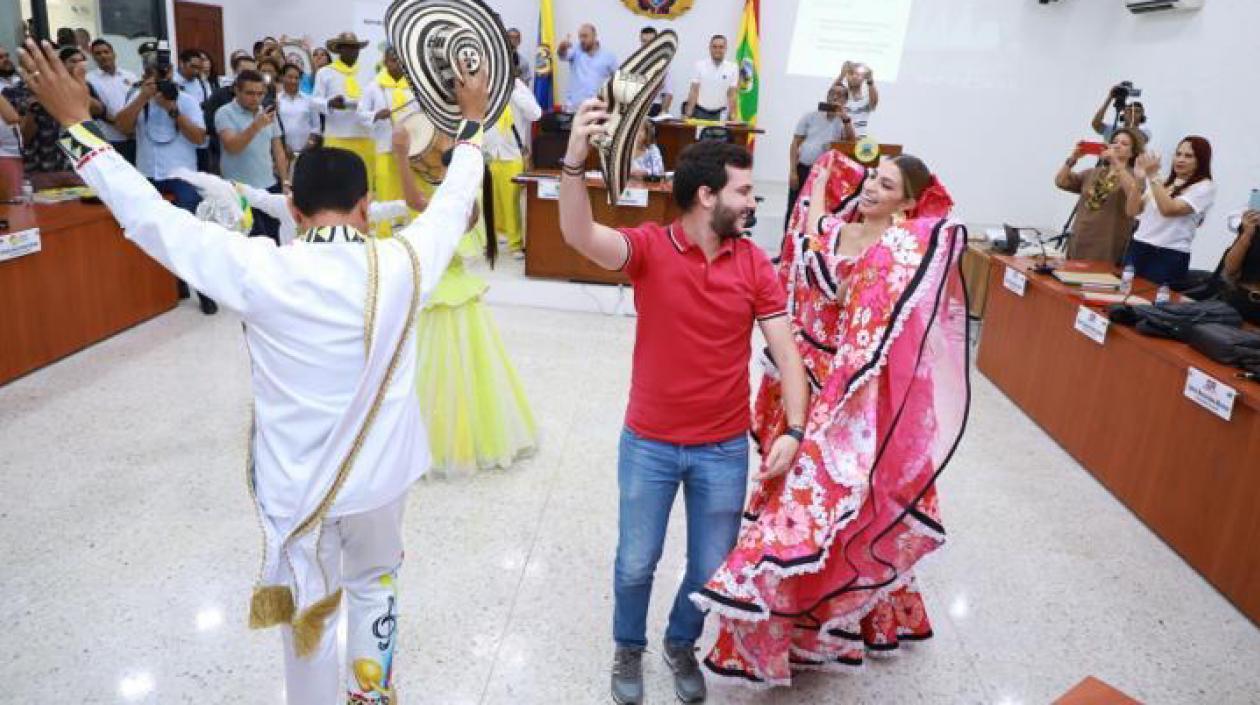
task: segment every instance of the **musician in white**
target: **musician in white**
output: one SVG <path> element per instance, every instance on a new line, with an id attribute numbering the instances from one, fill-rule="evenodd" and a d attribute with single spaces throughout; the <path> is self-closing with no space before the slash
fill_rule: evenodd
<path id="1" fill-rule="evenodd" d="M 370 132 L 362 123 L 356 111 L 364 93 L 360 83 L 358 59 L 361 49 L 367 46 L 367 40 L 359 40 L 353 32 L 343 32 L 325 43 L 326 50 L 338 56 L 336 61 L 318 70 L 316 74 L 312 98 L 318 110 L 326 116 L 324 135 L 324 146 L 347 149 L 360 156 L 368 170 L 370 188 L 375 190 L 375 148 Z"/>
<path id="2" fill-rule="evenodd" d="M 87 88 L 68 73 L 50 44 L 28 42 L 22 57 L 24 78 L 44 108 L 69 131 L 62 143 L 81 177 L 111 210 L 128 238 L 165 267 L 243 317 L 255 399 L 247 472 L 265 537 L 264 559 L 249 611 L 251 628 L 283 625 L 288 703 L 296 705 L 393 701 L 392 659 L 397 636 L 396 580 L 402 559 L 401 524 L 407 489 L 427 470 L 429 456 L 415 388 L 415 334 L 411 329 L 420 305 L 438 282 L 464 232 L 482 180 L 481 125 L 489 96 L 485 71 L 466 80 L 455 91 L 465 120 L 446 177 L 424 214 L 388 241 L 366 236 L 369 192 L 363 165 L 344 149 L 313 150 L 297 162 L 290 207 L 304 232 L 293 246 L 283 247 L 202 221 L 169 203 L 103 139 L 88 113 Z M 340 684 L 337 621 L 344 596 L 349 615 L 346 683 Z"/>

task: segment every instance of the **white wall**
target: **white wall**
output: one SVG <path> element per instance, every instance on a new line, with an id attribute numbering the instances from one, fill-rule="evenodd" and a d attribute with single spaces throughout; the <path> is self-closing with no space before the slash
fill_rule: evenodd
<path id="1" fill-rule="evenodd" d="M 1156 143 L 1167 164 L 1177 139 L 1192 132 L 1208 136 L 1216 150 L 1214 169 L 1219 187 L 1218 203 L 1196 241 L 1194 266 L 1212 266 L 1228 242 L 1223 215 L 1245 204 L 1250 188 L 1260 187 L 1260 141 L 1254 134 L 1260 99 L 1250 73 L 1228 69 L 1256 67 L 1253 28 L 1260 26 L 1260 3 L 1253 0 L 1209 0 L 1202 12 L 1138 17 L 1128 13 L 1122 0 L 1063 0 L 1045 6 L 1031 0 L 917 0 L 912 13 L 899 82 L 881 85 L 883 104 L 872 120 L 872 136 L 887 142 L 901 143 L 935 168 L 958 201 L 960 214 L 970 222 L 1010 222 L 1058 228 L 1070 210 L 1074 199 L 1053 189 L 1052 176 L 1076 140 L 1090 136 L 1089 120 L 1109 85 L 1128 78 L 1143 88 Z M 763 90 L 760 123 L 769 132 L 758 141 L 756 174 L 760 180 L 786 182 L 788 146 L 794 122 L 824 96 L 827 79 L 784 75 L 798 0 L 765 0 L 762 4 Z M 677 22 L 649 21 L 625 10 L 617 0 L 554 0 L 557 36 L 574 33 L 583 21 L 595 24 L 605 45 L 622 58 L 636 45 L 638 29 L 645 24 L 674 29 L 683 41 L 672 79 L 678 102 L 684 98 L 691 64 L 705 55 L 709 35 L 724 32 L 734 42 L 743 0 L 702 0 Z M 263 34 L 307 34 L 322 40 L 354 25 L 355 2 L 223 0 L 226 49 L 247 48 Z M 507 25 L 521 28 L 529 51 L 536 40 L 537 0 L 489 0 Z M 369 13 L 384 13 L 385 0 L 361 0 Z"/>
<path id="2" fill-rule="evenodd" d="M 1223 225 L 1225 213 L 1245 205 L 1250 188 L 1260 187 L 1260 141 L 1255 134 L 1260 95 L 1254 88 L 1254 78 L 1230 69 L 1256 66 L 1254 32 L 1239 29 L 1260 26 L 1260 3 L 1249 0 L 1208 0 L 1202 12 L 1137 17 L 1126 11 L 1123 0 L 1064 0 L 1047 6 L 1027 0 L 917 0 L 912 13 L 900 78 L 895 85 L 881 85 L 881 109 L 872 117 L 872 135 L 885 142 L 900 143 L 933 166 L 954 195 L 962 215 L 971 222 L 1005 222 L 1060 227 L 1075 199 L 1052 188 L 1052 177 L 1076 140 L 1092 135 L 1088 123 L 1109 85 L 1126 78 L 1143 88 L 1155 143 L 1167 168 L 1178 139 L 1193 132 L 1210 138 L 1215 151 L 1214 170 L 1219 189 L 1217 204 L 1195 242 L 1194 267 L 1212 267 L 1230 240 Z M 763 34 L 763 82 L 762 124 L 770 133 L 758 144 L 758 177 L 785 180 L 787 148 L 794 121 L 824 94 L 827 80 L 783 75 L 798 0 L 763 2 Z"/>

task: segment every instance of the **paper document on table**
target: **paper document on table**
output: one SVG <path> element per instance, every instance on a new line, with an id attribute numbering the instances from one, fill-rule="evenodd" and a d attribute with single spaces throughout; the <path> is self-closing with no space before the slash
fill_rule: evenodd
<path id="1" fill-rule="evenodd" d="M 1151 301 L 1141 296 L 1092 291 L 1083 291 L 1082 296 L 1086 301 L 1098 303 L 1117 304 L 1123 303 L 1131 305 L 1150 305 Z"/>
<path id="2" fill-rule="evenodd" d="M 1071 286 L 1084 286 L 1118 288 L 1122 281 L 1113 274 L 1098 272 L 1081 272 L 1065 271 L 1061 269 L 1055 271 L 1053 276 L 1061 282 Z"/>

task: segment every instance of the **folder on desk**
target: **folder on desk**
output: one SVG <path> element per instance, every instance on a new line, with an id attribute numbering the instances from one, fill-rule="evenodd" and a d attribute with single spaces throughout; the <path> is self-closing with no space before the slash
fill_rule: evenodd
<path id="1" fill-rule="evenodd" d="M 1076 272 L 1059 269 L 1054 272 L 1053 276 L 1061 282 L 1066 285 L 1097 290 L 1117 290 L 1121 284 L 1121 280 L 1113 274 L 1097 272 Z"/>

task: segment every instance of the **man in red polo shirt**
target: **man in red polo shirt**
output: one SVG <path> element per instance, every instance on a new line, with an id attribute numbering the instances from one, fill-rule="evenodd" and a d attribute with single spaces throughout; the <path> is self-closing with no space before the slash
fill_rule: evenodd
<path id="1" fill-rule="evenodd" d="M 575 116 L 560 186 L 560 219 L 565 242 L 601 267 L 623 271 L 632 279 L 638 316 L 630 397 L 619 448 L 619 537 L 615 570 L 614 638 L 616 645 L 611 683 L 613 700 L 622 705 L 643 702 L 641 659 L 646 644 L 646 618 L 655 568 L 662 552 L 670 511 L 680 484 L 684 488 L 688 528 L 686 572 L 674 602 L 664 640 L 664 657 L 674 674 L 675 692 L 686 703 L 703 701 L 706 687 L 693 651 L 705 618 L 688 597 L 704 584 L 734 546 L 740 525 L 747 481 L 750 416 L 749 364 L 753 323 L 757 322 L 781 373 L 790 429 L 768 449 L 758 480 L 776 476 L 789 468 L 803 433 L 808 396 L 805 372 L 792 338 L 783 292 L 767 255 L 741 234 L 755 206 L 751 176 L 751 155 L 742 147 L 720 142 L 700 142 L 681 153 L 674 177 L 673 196 L 684 214 L 673 224 L 644 223 L 640 227 L 616 230 L 594 222 L 583 174 L 590 136 L 606 130 L 604 104 L 589 99 Z"/>

